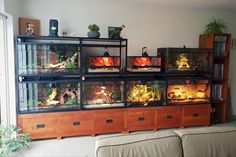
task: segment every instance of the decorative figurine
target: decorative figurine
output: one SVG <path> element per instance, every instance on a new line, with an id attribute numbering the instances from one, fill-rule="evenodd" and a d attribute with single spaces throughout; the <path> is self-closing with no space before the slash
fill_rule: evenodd
<path id="1" fill-rule="evenodd" d="M 54 19 L 50 19 L 49 26 L 49 36 L 56 36 L 57 38 L 58 34 L 58 20 Z"/>
<path id="2" fill-rule="evenodd" d="M 29 23 L 26 23 L 26 35 L 34 35 L 34 25 Z"/>
<path id="3" fill-rule="evenodd" d="M 189 60 L 187 57 L 188 56 L 184 54 L 180 54 L 178 60 L 177 58 L 176 64 L 178 68 L 178 70 L 186 70 L 190 69 Z"/>

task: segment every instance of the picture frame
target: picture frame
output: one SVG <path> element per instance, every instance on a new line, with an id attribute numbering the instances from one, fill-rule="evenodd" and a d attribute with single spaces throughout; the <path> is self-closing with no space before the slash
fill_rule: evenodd
<path id="1" fill-rule="evenodd" d="M 120 27 L 108 26 L 108 38 L 113 39 L 115 38 L 115 36 L 118 32 Z"/>
<path id="2" fill-rule="evenodd" d="M 22 35 L 40 35 L 40 20 L 36 19 L 27 18 L 23 17 L 20 17 L 19 20 L 19 34 Z"/>

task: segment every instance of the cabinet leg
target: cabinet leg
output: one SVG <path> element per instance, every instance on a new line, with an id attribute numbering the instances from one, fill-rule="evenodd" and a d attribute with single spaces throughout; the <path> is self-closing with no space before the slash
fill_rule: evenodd
<path id="1" fill-rule="evenodd" d="M 129 131 L 123 131 L 122 134 L 129 134 Z"/>
<path id="2" fill-rule="evenodd" d="M 93 137 L 95 137 L 97 135 L 94 133 L 90 135 Z"/>
<path id="3" fill-rule="evenodd" d="M 57 137 L 57 140 L 62 140 L 62 137 Z"/>

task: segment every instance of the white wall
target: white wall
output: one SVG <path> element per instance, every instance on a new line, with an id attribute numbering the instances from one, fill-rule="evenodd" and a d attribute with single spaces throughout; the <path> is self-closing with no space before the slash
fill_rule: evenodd
<path id="1" fill-rule="evenodd" d="M 230 60 L 230 78 L 229 76 L 230 82 L 231 100 L 232 104 L 231 109 L 233 115 L 236 115 L 236 69 L 235 71 L 236 64 L 235 59 L 236 61 L 236 43 L 234 45 L 235 45 L 234 48 L 231 53 Z M 232 35 L 235 41 L 236 42 L 236 21 L 234 20 L 235 21 L 233 25 Z M 236 17 L 236 13 L 234 13 L 234 17 Z"/>
<path id="2" fill-rule="evenodd" d="M 233 16 L 231 12 L 202 9 L 160 7 L 158 6 L 140 3 L 119 2 L 106 0 L 49 0 L 23 0 L 22 9 L 22 15 L 28 17 L 37 18 L 41 20 L 42 35 L 48 35 L 48 23 L 50 18 L 55 18 L 59 20 L 59 25 L 60 29 L 69 29 L 74 32 L 77 32 L 77 36 L 85 36 L 88 31 L 87 26 L 92 23 L 97 23 L 101 28 L 101 37 L 107 37 L 107 27 L 113 25 L 117 27 L 125 23 L 126 27 L 123 32 L 123 36 L 129 38 L 129 54 L 140 52 L 142 46 L 146 45 L 154 54 L 157 47 L 170 46 L 181 46 L 185 45 L 188 47 L 198 47 L 198 35 L 203 32 L 203 28 L 211 16 L 222 17 L 228 24 L 231 29 L 232 27 Z"/>
<path id="3" fill-rule="evenodd" d="M 233 115 L 236 115 L 236 69 L 235 71 L 236 63 L 235 61 L 236 57 L 236 47 L 235 50 L 234 49 L 231 53 L 230 60 L 230 78 L 229 76 L 230 82 L 229 82 L 231 97 L 231 105 L 232 105 L 230 109 Z"/>
<path id="4" fill-rule="evenodd" d="M 4 2 L 4 0 L 0 0 L 0 12 L 4 12 L 5 8 L 4 10 L 5 7 Z"/>
<path id="5" fill-rule="evenodd" d="M 20 16 L 22 8 L 21 7 L 22 1 L 20 0 L 5 0 L 5 12 L 11 15 L 12 15 L 13 19 L 14 33 L 17 34 L 18 34 L 18 19 Z"/>
<path id="6" fill-rule="evenodd" d="M 205 25 L 209 22 L 209 18 L 213 16 L 222 18 L 227 24 L 229 28 L 229 32 L 233 32 L 234 37 L 236 37 L 235 31 L 236 21 L 235 22 L 236 13 L 232 11 L 214 10 L 210 9 L 188 8 L 172 7 L 160 6 L 152 4 L 124 2 L 125 1 L 95 0 L 26 0 L 22 0 L 22 16 L 40 19 L 41 21 L 41 35 L 48 35 L 48 23 L 50 18 L 55 18 L 59 20 L 59 29 L 67 29 L 77 33 L 76 36 L 86 36 L 88 31 L 87 26 L 90 24 L 95 23 L 99 25 L 101 29 L 101 37 L 107 37 L 107 26 L 119 26 L 123 24 L 127 27 L 122 31 L 122 36 L 128 38 L 129 42 L 128 54 L 139 54 L 142 46 L 147 46 L 151 54 L 156 54 L 156 48 L 161 47 L 181 47 L 185 45 L 188 47 L 198 47 L 198 35 L 203 32 Z M 234 106 L 234 114 L 236 114 L 236 89 L 236 83 L 233 83 L 236 77 L 236 73 L 231 69 L 231 79 L 232 99 Z M 232 55 L 232 61 L 236 59 L 235 52 Z M 236 63 L 231 62 L 231 67 L 234 67 Z"/>

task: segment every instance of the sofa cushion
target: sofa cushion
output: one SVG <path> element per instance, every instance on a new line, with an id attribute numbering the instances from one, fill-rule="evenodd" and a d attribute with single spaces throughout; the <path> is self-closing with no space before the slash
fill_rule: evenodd
<path id="1" fill-rule="evenodd" d="M 99 157 L 182 157 L 182 152 L 181 141 L 179 137 L 172 131 L 166 130 L 168 131 L 160 131 L 153 133 L 147 133 L 123 135 L 118 136 L 99 139 L 96 142 L 96 156 Z"/>
<path id="2" fill-rule="evenodd" d="M 233 127 L 209 127 L 199 128 L 185 129 L 176 130 L 175 133 L 176 133 L 181 137 L 183 149 L 184 157 L 235 157 L 236 155 L 236 127 L 231 126 Z"/>

